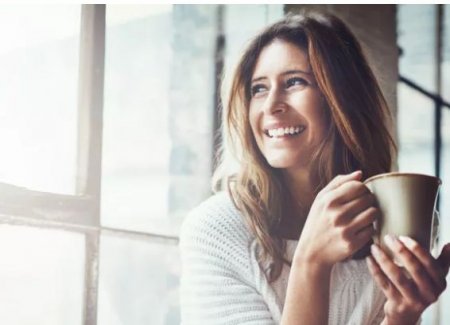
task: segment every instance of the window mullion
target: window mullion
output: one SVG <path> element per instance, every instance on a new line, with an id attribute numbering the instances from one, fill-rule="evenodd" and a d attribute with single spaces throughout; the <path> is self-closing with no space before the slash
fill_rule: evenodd
<path id="1" fill-rule="evenodd" d="M 77 194 L 86 195 L 92 198 L 96 203 L 95 209 L 96 213 L 97 224 L 99 224 L 100 214 L 101 166 L 102 144 L 103 114 L 104 70 L 105 42 L 105 5 L 82 5 L 80 40 L 80 53 L 78 97 L 78 133 Z"/>
<path id="2" fill-rule="evenodd" d="M 85 195 L 93 199 L 93 221 L 96 226 L 100 226 L 101 163 L 102 151 L 103 109 L 104 77 L 105 43 L 105 23 L 106 5 L 82 5 L 80 40 L 80 51 L 78 109 L 79 116 L 78 123 L 78 131 L 77 194 Z M 85 325 L 95 325 L 97 321 L 98 288 L 99 252 L 99 229 L 86 233 L 85 283 L 83 316 Z"/>

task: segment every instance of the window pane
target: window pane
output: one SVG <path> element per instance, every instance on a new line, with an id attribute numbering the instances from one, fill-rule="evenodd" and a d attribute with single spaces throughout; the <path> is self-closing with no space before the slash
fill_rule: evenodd
<path id="1" fill-rule="evenodd" d="M 450 40 L 450 5 L 444 5 L 444 22 L 443 38 L 444 42 L 443 47 L 443 61 L 442 65 L 443 69 L 441 73 L 442 79 L 442 90 L 444 99 L 448 102 L 450 102 Z"/>
<path id="2" fill-rule="evenodd" d="M 108 5 L 106 15 L 106 44 L 104 112 L 101 219 L 104 226 L 149 231 L 151 226 L 158 228 L 158 222 L 164 223 L 167 219 L 167 213 L 169 178 L 168 174 L 170 146 L 168 124 L 169 104 L 168 99 L 171 49 L 170 45 L 172 14 L 172 7 L 149 5 L 138 6 L 122 5 Z"/>
<path id="3" fill-rule="evenodd" d="M 240 55 L 250 39 L 256 35 L 259 31 L 267 25 L 276 21 L 283 17 L 283 4 L 246 5 L 238 4 L 236 5 L 226 5 L 225 12 L 225 20 L 226 50 L 225 62 L 227 73 L 231 73 L 238 60 Z"/>
<path id="4" fill-rule="evenodd" d="M 82 324 L 84 275 L 84 236 L 63 231 L 36 229 L 20 226 L 12 226 L 2 224 L 0 230 L 0 324 L 27 325 L 41 324 L 50 325 L 78 325 Z"/>
<path id="5" fill-rule="evenodd" d="M 399 155 L 398 159 L 399 165 L 399 170 L 405 172 L 413 172 L 429 174 L 434 174 L 434 104 L 432 101 L 416 91 L 399 82 L 398 89 L 398 123 L 397 123 L 399 139 Z"/>
<path id="6" fill-rule="evenodd" d="M 450 242 L 450 108 L 443 108 L 442 115 L 442 147 L 441 178 L 443 182 L 440 191 L 440 199 L 441 233 L 441 246 L 446 243 Z M 442 77 L 443 81 L 442 89 L 445 100 L 450 102 L 450 5 L 444 5 L 444 45 Z M 442 295 L 440 299 L 440 325 L 450 324 L 450 291 L 448 288 Z M 450 274 L 447 277 L 447 283 L 450 283 Z"/>
<path id="7" fill-rule="evenodd" d="M 159 244 L 104 235 L 101 237 L 100 256 L 98 319 L 98 325 L 120 325 L 124 324 L 145 325 L 149 324 L 156 325 L 174 325 L 180 323 L 178 290 L 180 270 L 177 246 Z"/>
<path id="8" fill-rule="evenodd" d="M 1 5 L 0 10 L 0 99 L 0 144 L 2 150 L 2 158 L 0 162 L 0 181 L 37 190 L 70 194 L 75 193 L 77 100 L 77 83 L 80 21 L 80 5 L 23 5 L 19 6 L 9 5 Z"/>
<path id="9" fill-rule="evenodd" d="M 202 5 L 144 6 L 127 6 L 127 10 L 122 12 L 123 6 L 107 6 L 107 19 L 106 66 L 102 196 L 102 225 L 111 227 L 171 235 L 177 235 L 182 218 L 193 207 L 210 195 L 210 175 L 212 167 L 213 117 L 215 82 L 215 50 L 217 35 L 217 5 Z M 114 18 L 124 13 L 126 17 L 115 23 Z M 133 14 L 133 10 L 139 12 L 139 17 Z"/>
<path id="10" fill-rule="evenodd" d="M 398 5 L 398 43 L 402 50 L 402 54 L 399 61 L 400 74 L 410 79 L 422 87 L 430 91 L 435 91 L 434 67 L 435 31 L 435 5 Z"/>
<path id="11" fill-rule="evenodd" d="M 400 82 L 398 89 L 399 106 L 398 117 L 398 126 L 400 146 L 399 159 L 400 170 L 434 174 L 434 121 L 435 107 L 434 102 Z M 436 91 L 434 70 L 435 66 L 435 33 L 436 5 L 398 5 L 399 44 L 404 53 L 400 58 L 400 74 L 410 79 L 420 86 L 432 92 Z M 449 111 L 444 110 L 442 123 L 443 147 L 441 165 L 441 177 L 443 184 L 440 190 L 441 244 L 449 241 L 448 233 L 449 225 L 448 210 L 450 175 L 450 163 L 448 152 L 450 148 L 450 128 Z M 440 297 L 439 304 L 434 304 L 423 313 L 423 324 L 434 324 L 434 321 L 440 313 L 440 324 L 447 324 L 450 320 L 449 308 L 450 304 L 448 290 Z M 442 74 L 444 80 L 443 91 L 447 91 L 445 84 L 447 79 L 446 63 L 444 63 Z M 449 47 L 448 37 L 444 37 L 444 49 Z M 444 54 L 444 60 L 448 60 L 448 53 Z"/>
<path id="12" fill-rule="evenodd" d="M 443 137 L 443 146 L 441 167 L 442 171 L 441 178 L 443 182 L 440 191 L 440 218 L 441 222 L 440 229 L 441 238 L 440 240 L 441 246 L 446 243 L 450 242 L 450 167 L 450 109 L 444 109 L 442 113 L 443 117 L 442 123 Z M 440 298 L 441 302 L 441 306 L 440 310 L 441 314 L 441 324 L 450 324 L 450 291 L 448 288 Z M 450 283 L 450 274 L 447 277 L 447 282 Z"/>
<path id="13" fill-rule="evenodd" d="M 399 147 L 399 170 L 404 171 L 434 174 L 434 102 L 402 83 L 398 84 L 398 125 Z M 426 89 L 430 91 L 434 91 L 434 72 L 433 68 L 434 58 L 433 50 L 434 46 L 434 33 L 435 9 L 434 5 L 398 5 L 398 42 L 403 51 L 399 61 L 400 75 L 404 76 Z"/>

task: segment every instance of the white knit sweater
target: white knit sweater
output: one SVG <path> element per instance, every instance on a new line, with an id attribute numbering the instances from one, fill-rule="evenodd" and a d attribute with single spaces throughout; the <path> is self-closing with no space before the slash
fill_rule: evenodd
<path id="1" fill-rule="evenodd" d="M 285 264 L 281 276 L 273 284 L 269 284 L 256 258 L 257 250 L 259 246 L 244 222 L 240 213 L 235 207 L 227 194 L 222 192 L 208 199 L 190 213 L 183 224 L 180 237 L 182 272 L 180 292 L 181 302 L 181 319 L 183 325 L 224 324 L 252 324 L 257 325 L 280 324 L 290 268 Z M 384 295 L 372 279 L 364 260 L 350 260 L 335 264 L 332 271 L 330 286 L 329 324 L 380 324 L 383 318 Z M 291 260 L 298 241 L 287 240 L 286 257 Z M 308 304 L 308 296 L 297 303 Z"/>

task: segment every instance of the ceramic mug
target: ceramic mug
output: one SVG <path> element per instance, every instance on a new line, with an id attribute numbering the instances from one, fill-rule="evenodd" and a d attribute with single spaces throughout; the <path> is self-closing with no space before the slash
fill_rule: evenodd
<path id="1" fill-rule="evenodd" d="M 390 250 L 385 244 L 383 239 L 386 234 L 411 237 L 428 250 L 431 251 L 433 243 L 433 229 L 437 227 L 438 220 L 435 217 L 435 208 L 437 200 L 439 188 L 442 182 L 439 178 L 429 175 L 409 173 L 393 172 L 378 175 L 368 178 L 364 183 L 375 196 L 377 201 L 377 205 L 381 212 L 381 216 L 375 223 L 375 231 L 374 242 L 380 245 L 386 252 L 392 256 Z"/>

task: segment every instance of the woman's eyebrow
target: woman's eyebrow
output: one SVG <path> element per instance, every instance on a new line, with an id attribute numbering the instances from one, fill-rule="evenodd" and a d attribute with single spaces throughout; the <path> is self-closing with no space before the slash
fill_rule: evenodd
<path id="1" fill-rule="evenodd" d="M 286 75 L 299 74 L 299 73 L 309 75 L 307 76 L 311 76 L 312 74 L 312 72 L 307 71 L 299 69 L 294 69 L 290 70 L 287 70 L 280 74 L 284 76 Z M 262 77 L 257 77 L 251 80 L 251 84 L 268 78 L 264 76 L 260 76 Z"/>
<path id="2" fill-rule="evenodd" d="M 302 73 L 300 74 L 312 75 L 312 73 L 310 72 L 298 69 L 293 69 L 295 70 L 289 70 L 282 73 L 282 75 L 288 75 Z"/>
<path id="3" fill-rule="evenodd" d="M 266 79 L 267 79 L 267 77 L 261 76 L 262 77 L 258 77 L 251 80 L 251 84 L 252 84 L 259 81 Z"/>

